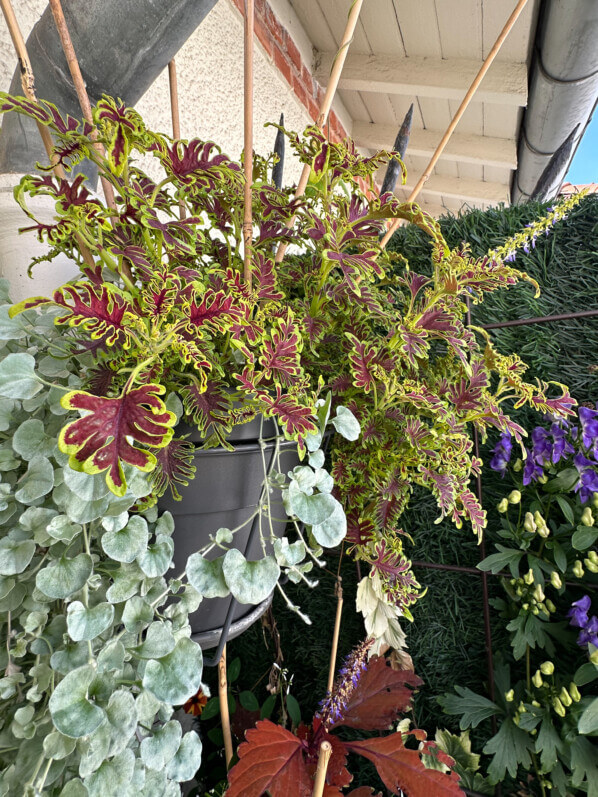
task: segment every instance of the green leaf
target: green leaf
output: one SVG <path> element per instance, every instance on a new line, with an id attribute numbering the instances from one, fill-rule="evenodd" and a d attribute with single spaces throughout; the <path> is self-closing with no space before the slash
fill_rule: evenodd
<path id="1" fill-rule="evenodd" d="M 222 556 L 211 561 L 206 560 L 200 553 L 195 553 L 190 556 L 188 560 L 186 569 L 187 577 L 191 585 L 205 598 L 222 598 L 228 596 L 230 591 L 224 577 L 222 568 L 224 557 Z"/>
<path id="2" fill-rule="evenodd" d="M 330 420 L 337 432 L 349 441 L 354 441 L 358 439 L 361 431 L 360 424 L 352 412 L 347 408 L 343 406 L 337 407 L 336 417 Z"/>
<path id="3" fill-rule="evenodd" d="M 594 797 L 598 791 L 598 760 L 596 756 L 596 748 L 588 739 L 583 736 L 577 736 L 570 744 L 572 778 L 571 779 L 572 785 L 576 787 L 581 786 L 584 780 L 592 787 L 588 789 L 588 793 Z"/>
<path id="4" fill-rule="evenodd" d="M 53 454 L 57 447 L 56 440 L 46 434 L 43 421 L 36 419 L 28 419 L 21 424 L 14 433 L 12 440 L 12 446 L 15 452 L 21 456 L 24 460 L 29 461 L 38 455 L 43 457 L 47 457 Z"/>
<path id="5" fill-rule="evenodd" d="M 14 540 L 8 537 L 0 538 L 0 574 L 4 576 L 9 576 L 21 573 L 26 569 L 35 553 L 36 545 L 34 541 L 30 540 Z"/>
<path id="6" fill-rule="evenodd" d="M 280 569 L 273 556 L 267 556 L 257 561 L 247 561 L 242 553 L 236 549 L 231 549 L 225 554 L 222 566 L 223 574 L 231 593 L 241 604 L 259 604 L 269 596 L 275 587 L 280 575 Z"/>
<path id="7" fill-rule="evenodd" d="M 323 468 L 325 461 L 325 455 L 323 449 L 317 449 L 317 450 L 309 454 L 308 461 L 310 466 L 314 468 Z"/>
<path id="8" fill-rule="evenodd" d="M 202 654 L 200 646 L 188 638 L 180 638 L 171 654 L 159 660 L 150 660 L 147 664 L 143 678 L 143 687 L 149 690 L 159 699 L 173 705 L 181 705 L 189 698 L 197 692 L 201 684 L 202 668 Z"/>
<path id="9" fill-rule="evenodd" d="M 19 399 L 29 399 L 36 395 L 42 388 L 42 384 L 35 375 L 35 360 L 32 355 L 25 353 L 10 353 L 0 361 L 0 395 L 8 398 Z"/>
<path id="10" fill-rule="evenodd" d="M 586 662 L 578 668 L 573 678 L 573 679 L 577 686 L 583 686 L 593 682 L 598 676 L 598 666 L 593 664 L 592 662 Z"/>
<path id="11" fill-rule="evenodd" d="M 598 732 L 598 697 L 596 697 L 584 710 L 578 722 L 578 729 L 580 734 L 593 734 Z"/>
<path id="12" fill-rule="evenodd" d="M 157 621 L 152 623 L 148 627 L 145 638 L 142 644 L 134 649 L 135 654 L 141 658 L 146 659 L 161 659 L 171 653 L 175 647 L 175 639 L 170 628 L 170 624 Z"/>
<path id="13" fill-rule="evenodd" d="M 132 597 L 137 591 L 140 583 L 143 579 L 144 575 L 135 562 L 131 564 L 121 564 L 120 569 L 113 575 L 113 583 L 107 591 L 106 596 L 108 601 L 112 603 L 119 603 Z"/>
<path id="14" fill-rule="evenodd" d="M 0 340 L 18 340 L 24 338 L 28 333 L 30 326 L 26 319 L 20 314 L 12 318 L 9 315 L 10 305 L 2 305 L 0 308 Z"/>
<path id="15" fill-rule="evenodd" d="M 240 674 L 241 670 L 241 659 L 237 656 L 230 664 L 227 669 L 227 679 L 230 684 L 234 683 L 238 678 Z"/>
<path id="16" fill-rule="evenodd" d="M 555 563 L 561 572 L 561 573 L 565 573 L 567 568 L 567 557 L 563 549 L 559 543 L 555 539 L 552 542 L 552 550 Z"/>
<path id="17" fill-rule="evenodd" d="M 69 542 L 82 531 L 82 526 L 73 522 L 65 515 L 55 515 L 46 526 L 47 533 L 54 539 Z"/>
<path id="18" fill-rule="evenodd" d="M 154 617 L 154 612 L 153 608 L 147 600 L 139 596 L 134 596 L 126 602 L 121 619 L 127 631 L 131 633 L 138 633 L 151 623 Z"/>
<path id="19" fill-rule="evenodd" d="M 87 698 L 88 690 L 97 673 L 89 664 L 68 673 L 62 681 L 56 686 L 49 700 L 49 707 L 53 722 L 57 730 L 64 735 L 73 738 L 79 738 L 91 734 L 106 721 L 105 712 L 98 706 L 90 702 Z"/>
<path id="20" fill-rule="evenodd" d="M 162 576 L 170 567 L 174 550 L 174 543 L 171 537 L 164 535 L 158 535 L 155 543 L 149 545 L 137 558 L 138 563 L 145 575 L 152 578 Z"/>
<path id="21" fill-rule="evenodd" d="M 205 721 L 217 716 L 220 710 L 218 697 L 214 697 L 209 699 L 200 716 L 200 720 Z"/>
<path id="22" fill-rule="evenodd" d="M 514 636 L 511 642 L 514 658 L 519 659 L 524 656 L 528 645 L 533 649 L 538 645 L 542 648 L 547 648 L 548 652 L 552 652 L 552 642 L 547 633 L 549 625 L 534 615 L 525 613 L 526 614 L 520 614 L 507 624 L 507 630 L 514 632 Z"/>
<path id="23" fill-rule="evenodd" d="M 580 524 L 572 536 L 571 541 L 574 548 L 579 551 L 584 551 L 591 547 L 598 538 L 598 529 L 594 527 L 587 527 Z"/>
<path id="24" fill-rule="evenodd" d="M 121 641 L 117 639 L 113 639 L 97 654 L 98 673 L 107 672 L 122 669 L 126 653 L 124 646 Z"/>
<path id="25" fill-rule="evenodd" d="M 575 467 L 562 470 L 557 477 L 547 482 L 544 486 L 544 490 L 549 493 L 565 493 L 571 491 L 579 479 L 579 473 Z"/>
<path id="26" fill-rule="evenodd" d="M 71 468 L 64 467 L 64 481 L 70 490 L 81 499 L 87 502 L 92 502 L 97 501 L 110 495 L 110 491 L 104 479 L 101 474 L 89 474 L 82 471 L 76 471 Z"/>
<path id="27" fill-rule="evenodd" d="M 179 747 L 182 736 L 182 728 L 178 721 L 173 720 L 166 723 L 154 732 L 153 735 L 145 738 L 141 741 L 140 748 L 141 757 L 144 763 L 148 768 L 156 770 L 161 770 L 169 763 L 176 753 Z"/>
<path id="28" fill-rule="evenodd" d="M 135 764 L 135 757 L 132 750 L 126 749 L 112 759 L 103 763 L 98 770 L 84 780 L 85 787 L 87 788 L 89 797 L 121 797 L 126 794 L 134 772 Z"/>
<path id="29" fill-rule="evenodd" d="M 539 730 L 536 741 L 536 752 L 540 754 L 542 768 L 544 772 L 550 772 L 557 763 L 559 754 L 563 752 L 564 748 L 564 744 L 559 734 L 555 728 L 549 716 L 544 718 Z"/>
<path id="30" fill-rule="evenodd" d="M 301 712 L 300 707 L 298 702 L 294 696 L 289 693 L 286 697 L 286 705 L 288 713 L 294 725 L 299 725 L 301 722 Z"/>
<path id="31" fill-rule="evenodd" d="M 564 516 L 570 525 L 574 525 L 574 512 L 570 502 L 569 502 L 565 496 L 558 494 L 555 496 L 558 504 L 562 511 Z"/>
<path id="32" fill-rule="evenodd" d="M 247 691 L 242 691 L 239 695 L 239 702 L 243 708 L 249 711 L 259 711 L 260 707 L 259 703 L 253 692 Z"/>
<path id="33" fill-rule="evenodd" d="M 166 767 L 166 776 L 170 779 L 177 782 L 185 782 L 191 780 L 201 765 L 202 744 L 198 735 L 195 731 L 190 731 L 184 735 L 177 751 L 175 755 Z"/>
<path id="34" fill-rule="evenodd" d="M 88 661 L 88 646 L 83 643 L 67 643 L 63 649 L 55 651 L 52 655 L 50 660 L 51 668 L 64 676 L 72 670 L 82 666 Z"/>
<path id="35" fill-rule="evenodd" d="M 311 532 L 318 544 L 326 548 L 332 548 L 338 545 L 346 537 L 347 523 L 345 513 L 341 504 L 332 496 L 326 496 L 332 499 L 336 505 L 332 515 L 323 522 L 312 526 Z"/>
<path id="36" fill-rule="evenodd" d="M 76 601 L 69 604 L 67 611 L 67 626 L 69 635 L 74 642 L 83 641 L 89 641 L 94 639 L 108 629 L 112 624 L 114 617 L 114 606 L 109 603 L 103 602 L 91 608 L 86 608 L 80 601 Z"/>
<path id="37" fill-rule="evenodd" d="M 62 790 L 59 795 L 59 797 L 89 797 L 88 791 L 79 778 L 77 778 L 69 781 Z"/>
<path id="38" fill-rule="evenodd" d="M 61 761 L 72 753 L 77 743 L 75 739 L 65 736 L 57 731 L 52 731 L 49 735 L 45 736 L 43 743 L 43 749 L 46 757 Z"/>
<path id="39" fill-rule="evenodd" d="M 519 764 L 527 771 L 531 765 L 531 753 L 535 752 L 533 741 L 529 734 L 517 727 L 510 718 L 506 718 L 502 723 L 497 734 L 490 739 L 483 748 L 483 752 L 494 756 L 488 768 L 488 774 L 494 783 L 502 782 L 505 776 L 506 770 L 515 779 Z"/>
<path id="40" fill-rule="evenodd" d="M 449 693 L 437 698 L 445 713 L 452 715 L 461 715 L 460 728 L 464 730 L 470 727 L 475 728 L 481 722 L 490 717 L 501 713 L 501 709 L 494 703 L 488 699 L 475 693 L 468 688 L 455 685 L 457 695 Z"/>
<path id="41" fill-rule="evenodd" d="M 125 527 L 118 530 L 108 531 L 101 537 L 101 544 L 104 551 L 108 556 L 116 561 L 128 563 L 132 562 L 145 551 L 149 535 L 146 519 L 134 514 L 129 520 Z"/>
<path id="42" fill-rule="evenodd" d="M 524 551 L 508 548 L 497 543 L 496 547 L 500 552 L 487 557 L 477 565 L 477 568 L 484 571 L 490 571 L 494 574 L 499 573 L 503 568 L 508 566 L 514 578 L 519 577 L 519 570 L 518 566 L 520 560 L 524 554 Z"/>
<path id="43" fill-rule="evenodd" d="M 30 504 L 49 493 L 52 489 L 54 485 L 54 470 L 50 460 L 42 456 L 35 456 L 29 463 L 28 469 L 20 482 L 20 489 L 16 491 L 15 498 L 19 501 L 25 504 Z"/>
<path id="44" fill-rule="evenodd" d="M 291 513 L 297 516 L 299 520 L 311 526 L 316 525 L 320 525 L 330 518 L 337 509 L 337 502 L 335 498 L 328 494 L 322 494 L 306 495 L 300 490 L 299 486 L 295 481 L 291 481 L 288 490 L 288 505 Z"/>
<path id="45" fill-rule="evenodd" d="M 83 587 L 93 571 L 93 563 L 91 558 L 88 554 L 82 553 L 70 560 L 65 555 L 37 573 L 36 580 L 36 586 L 48 597 L 54 599 L 65 599 Z"/>

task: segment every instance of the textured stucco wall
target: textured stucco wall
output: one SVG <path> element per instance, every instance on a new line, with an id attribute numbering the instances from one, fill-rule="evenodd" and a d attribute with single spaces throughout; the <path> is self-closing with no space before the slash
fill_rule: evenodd
<path id="1" fill-rule="evenodd" d="M 243 19 L 229 0 L 220 0 L 176 56 L 182 138 L 197 137 L 216 141 L 226 153 L 237 160 L 243 148 Z M 276 130 L 264 127 L 265 122 L 278 120 L 281 112 L 285 113 L 285 124 L 289 129 L 302 130 L 310 121 L 307 113 L 256 41 L 254 60 L 254 149 L 262 155 L 272 150 Z M 159 77 L 136 106 L 150 127 L 167 133 L 171 132 L 170 109 L 167 69 Z M 0 18 L 0 90 L 7 90 L 17 63 L 8 32 Z M 21 0 L 14 6 L 25 39 L 47 5 L 47 0 Z M 288 158 L 286 163 L 284 179 L 286 184 L 297 181 L 300 167 Z"/>

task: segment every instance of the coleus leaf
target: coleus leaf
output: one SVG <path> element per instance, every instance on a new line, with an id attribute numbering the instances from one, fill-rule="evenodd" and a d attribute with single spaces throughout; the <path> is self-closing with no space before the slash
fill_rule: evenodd
<path id="1" fill-rule="evenodd" d="M 59 449 L 70 456 L 69 463 L 73 469 L 90 473 L 106 473 L 106 481 L 111 491 L 117 495 L 123 496 L 128 488 L 121 463 L 128 463 L 143 471 L 149 472 L 155 467 L 156 459 L 154 454 L 130 441 L 157 448 L 165 447 L 172 437 L 177 416 L 167 410 L 160 396 L 165 390 L 163 386 L 151 384 L 130 390 L 117 398 L 97 397 L 83 391 L 72 391 L 62 398 L 61 403 L 64 408 L 78 410 L 87 414 L 63 427 L 59 437 Z"/>
<path id="2" fill-rule="evenodd" d="M 287 730 L 267 720 L 263 720 L 245 734 L 247 741 L 238 747 L 239 761 L 229 772 L 229 788 L 226 793 L 228 797 L 261 797 L 267 789 L 271 797 L 311 797 L 313 786 L 313 782 L 305 766 L 303 754 L 307 747 L 305 742 Z"/>
<path id="3" fill-rule="evenodd" d="M 262 345 L 262 353 L 259 360 L 265 378 L 279 383 L 284 386 L 290 386 L 296 381 L 301 372 L 301 366 L 299 360 L 299 356 L 301 349 L 301 339 L 297 328 L 293 321 L 291 313 L 286 319 L 279 319 L 270 333 L 270 340 L 265 336 Z"/>
<path id="4" fill-rule="evenodd" d="M 194 444 L 184 439 L 172 439 L 167 445 L 159 449 L 156 453 L 156 466 L 150 479 L 153 491 L 160 497 L 169 487 L 174 500 L 180 500 L 181 496 L 178 490 L 178 486 L 187 486 L 194 476 L 196 468 L 193 464 L 193 458 L 195 450 Z"/>
<path id="5" fill-rule="evenodd" d="M 453 772 L 445 774 L 437 770 L 427 769 L 421 761 L 419 752 L 405 747 L 402 734 L 398 732 L 385 737 L 344 743 L 348 751 L 361 755 L 373 762 L 385 786 L 394 794 L 400 789 L 411 797 L 447 797 L 463 795 L 458 785 L 459 777 Z"/>
<path id="6" fill-rule="evenodd" d="M 183 387 L 181 393 L 186 416 L 190 417 L 203 434 L 211 427 L 218 433 L 218 429 L 229 430 L 232 423 L 231 411 L 232 403 L 225 384 L 213 379 L 206 382 L 204 391 L 194 382 Z"/>
<path id="7" fill-rule="evenodd" d="M 416 687 L 424 683 L 412 670 L 393 670 L 384 657 L 373 656 L 370 660 L 367 668 L 362 674 L 346 705 L 342 718 L 330 727 L 336 727 L 341 725 L 366 730 L 383 730 L 389 728 L 398 715 L 409 708 L 413 692 L 410 687 Z"/>
<path id="8" fill-rule="evenodd" d="M 72 327 L 80 327 L 88 332 L 93 340 L 101 338 L 109 347 L 117 343 L 126 348 L 130 337 L 130 333 L 127 324 L 127 316 L 132 310 L 128 302 L 107 283 L 97 287 L 87 283 L 79 283 L 75 285 L 67 285 L 54 292 L 53 303 L 66 310 L 54 320 L 56 324 L 67 324 Z"/>

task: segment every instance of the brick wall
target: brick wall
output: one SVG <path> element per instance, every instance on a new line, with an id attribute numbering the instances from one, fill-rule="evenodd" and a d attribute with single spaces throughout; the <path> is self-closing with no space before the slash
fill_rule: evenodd
<path id="1" fill-rule="evenodd" d="M 303 62 L 299 51 L 288 32 L 280 23 L 266 0 L 255 0 L 255 16 L 254 23 L 255 35 L 268 56 L 313 120 L 316 121 L 324 94 L 324 90 L 312 76 L 309 66 Z M 347 132 L 335 112 L 331 110 L 327 127 L 330 140 L 334 142 L 347 137 Z M 244 16 L 244 0 L 231 0 L 239 11 Z"/>

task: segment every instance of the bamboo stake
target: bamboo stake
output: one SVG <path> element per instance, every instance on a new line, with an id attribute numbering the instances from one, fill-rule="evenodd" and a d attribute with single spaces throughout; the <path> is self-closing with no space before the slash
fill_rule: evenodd
<path id="1" fill-rule="evenodd" d="M 61 4 L 61 0 L 49 0 L 49 2 L 59 36 L 83 115 L 87 122 L 93 126 L 91 137 L 95 142 L 94 146 L 99 155 L 104 157 L 104 148 L 100 142 L 96 141 L 98 134 L 93 122 L 92 111 L 85 84 L 71 38 Z M 103 190 L 107 205 L 113 209 L 117 208 L 112 185 L 104 176 L 100 175 Z"/>
<path id="2" fill-rule="evenodd" d="M 337 604 L 335 622 L 333 635 L 327 689 L 327 693 L 331 693 L 333 687 L 339 636 L 340 630 L 343 602 L 343 592 L 341 584 L 342 579 L 338 575 L 335 590 L 337 598 Z"/>
<path id="3" fill-rule="evenodd" d="M 322 797 L 324 788 L 327 769 L 332 752 L 332 745 L 327 741 L 323 741 L 320 746 L 317 768 L 315 775 L 314 787 L 312 793 L 312 797 Z"/>
<path id="4" fill-rule="evenodd" d="M 524 8 L 528 0 L 520 0 L 507 21 L 465 96 L 426 168 L 407 200 L 408 203 L 414 201 L 427 181 L 453 133 L 457 125 L 471 101 L 476 91 L 508 35 Z M 383 250 L 400 223 L 400 219 L 395 219 L 381 241 L 381 246 Z"/>
<path id="5" fill-rule="evenodd" d="M 244 242 L 244 279 L 247 285 L 251 288 L 252 208 L 253 154 L 253 49 L 254 27 L 254 0 L 245 0 L 244 41 L 244 171 L 245 175 L 243 236 Z"/>
<path id="6" fill-rule="evenodd" d="M 173 137 L 176 141 L 181 138 L 180 127 L 180 119 L 178 95 L 178 85 L 175 59 L 173 58 L 168 65 L 169 87 L 170 95 L 171 113 Z M 186 216 L 186 209 L 183 199 L 179 200 L 180 218 L 185 220 Z"/>
<path id="7" fill-rule="evenodd" d="M 24 94 L 27 99 L 33 102 L 37 101 L 34 76 L 24 39 L 12 7 L 10 0 L 0 0 L 0 4 L 19 62 L 21 74 L 21 81 Z M 36 122 L 41 139 L 53 169 L 55 176 L 59 179 L 66 179 L 65 171 L 55 155 L 53 140 L 47 127 L 39 122 Z M 77 232 L 75 236 L 83 259 L 87 265 L 94 267 L 95 263 L 91 252 Z"/>
<path id="8" fill-rule="evenodd" d="M 353 0 L 349 13 L 347 22 L 342 41 L 333 64 L 329 80 L 316 123 L 321 131 L 327 120 L 338 85 L 349 47 L 352 40 L 362 6 L 364 0 Z M 305 164 L 294 197 L 302 196 L 305 191 L 311 170 L 310 164 Z M 288 245 L 281 241 L 276 254 L 275 262 L 281 263 Z M 293 216 L 287 223 L 287 228 L 292 230 L 297 216 Z"/>
<path id="9" fill-rule="evenodd" d="M 223 648 L 220 660 L 218 664 L 218 683 L 219 703 L 224 741 L 226 765 L 228 770 L 233 756 L 233 750 L 229 711 L 228 704 L 227 681 L 226 652 L 226 643 Z"/>

